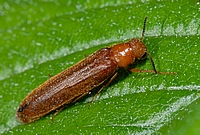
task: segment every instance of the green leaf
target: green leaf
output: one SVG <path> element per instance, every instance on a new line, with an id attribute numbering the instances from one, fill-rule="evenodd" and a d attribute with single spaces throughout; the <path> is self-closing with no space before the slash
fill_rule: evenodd
<path id="1" fill-rule="evenodd" d="M 186 0 L 169 2 L 163 1 L 137 1 L 131 2 L 128 0 L 118 1 L 118 0 L 106 2 L 102 0 L 90 1 L 76 0 L 78 1 L 50 1 L 47 0 L 42 2 L 38 1 L 0 1 L 0 55 L 1 53 L 0 62 L 0 102 L 1 106 L 0 111 L 0 133 L 3 134 L 67 134 L 179 134 L 198 134 L 200 121 L 200 102 L 199 97 L 200 83 L 200 49 L 199 26 L 200 22 L 199 5 L 200 3 L 196 1 L 190 2 Z M 164 72 L 177 72 L 177 74 L 156 75 L 152 73 L 133 73 L 129 74 L 123 70 L 119 70 L 119 76 L 106 88 L 98 96 L 90 107 L 89 104 L 95 92 L 79 101 L 74 105 L 70 105 L 57 115 L 53 123 L 50 120 L 52 113 L 31 124 L 22 124 L 16 120 L 15 115 L 18 106 L 28 93 L 35 88 L 48 79 L 50 75 L 54 75 L 71 66 L 84 58 L 84 55 L 88 55 L 101 48 L 129 40 L 136 37 L 140 39 L 142 31 L 144 18 L 148 15 L 147 25 L 144 42 L 153 58 L 157 69 Z M 134 67 L 142 69 L 152 69 L 149 59 L 135 63 Z"/>

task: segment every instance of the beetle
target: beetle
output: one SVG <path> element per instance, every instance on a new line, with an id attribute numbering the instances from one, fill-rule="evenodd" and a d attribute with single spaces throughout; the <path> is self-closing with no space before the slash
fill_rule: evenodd
<path id="1" fill-rule="evenodd" d="M 36 88 L 30 93 L 24 99 L 17 110 L 16 115 L 18 120 L 24 123 L 30 123 L 35 121 L 39 119 L 45 115 L 55 110 L 60 110 L 56 114 L 61 111 L 65 107 L 62 107 L 69 104 L 75 102 L 82 97 L 88 94 L 91 90 L 107 81 L 107 83 L 101 87 L 101 88 L 93 98 L 92 102 L 99 92 L 104 88 L 117 76 L 119 68 L 125 68 L 132 64 L 136 59 L 140 60 L 148 56 L 152 64 L 153 70 L 147 70 L 131 69 L 132 72 L 154 72 L 157 74 L 158 72 L 155 67 L 155 65 L 151 56 L 147 51 L 147 49 L 145 45 L 142 41 L 144 37 L 145 30 L 147 17 L 145 17 L 144 24 L 142 34 L 142 38 L 138 39 L 134 38 L 127 42 L 100 49 L 89 56 L 85 58 L 76 64 L 70 67 L 58 74 L 52 77 L 48 80 Z"/>

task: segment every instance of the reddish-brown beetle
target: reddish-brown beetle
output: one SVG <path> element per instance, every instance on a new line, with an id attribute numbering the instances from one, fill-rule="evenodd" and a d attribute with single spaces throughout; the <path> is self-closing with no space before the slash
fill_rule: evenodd
<path id="1" fill-rule="evenodd" d="M 67 104 L 76 102 L 77 100 L 86 95 L 94 88 L 100 85 L 106 81 L 108 81 L 106 85 L 103 85 L 101 89 L 98 92 L 93 98 L 94 99 L 98 93 L 112 81 L 117 75 L 117 70 L 120 68 L 125 68 L 132 63 L 137 59 L 139 60 L 147 55 L 148 55 L 150 59 L 152 64 L 153 70 L 147 70 L 131 69 L 131 71 L 136 72 L 153 72 L 158 73 L 153 62 L 152 58 L 148 52 L 146 47 L 142 41 L 144 37 L 147 16 L 144 21 L 144 25 L 141 39 L 134 38 L 128 42 L 114 45 L 108 48 L 104 48 L 97 51 L 81 61 L 51 78 L 42 84 L 27 95 L 20 105 L 16 113 L 17 117 L 21 122 L 26 123 L 30 123 L 42 117 L 52 111 L 58 109 L 62 110 L 63 106 Z"/>

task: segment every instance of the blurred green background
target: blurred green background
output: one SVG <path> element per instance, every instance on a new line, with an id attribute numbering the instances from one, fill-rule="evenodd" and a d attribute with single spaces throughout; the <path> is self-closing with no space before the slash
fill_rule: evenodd
<path id="1" fill-rule="evenodd" d="M 200 73 L 200 36 L 200 2 L 196 0 L 189 1 L 187 0 L 168 1 L 142 0 L 111 0 L 100 0 L 92 1 L 88 0 L 64 1 L 54 1 L 50 0 L 36 1 L 0 0 L 0 94 L 0 134 L 171 134 L 198 134 L 200 131 L 200 101 L 199 99 L 200 81 L 199 77 Z M 123 70 L 119 70 L 119 76 L 105 89 L 101 92 L 90 107 L 88 103 L 95 94 L 95 92 L 79 101 L 74 105 L 69 106 L 56 116 L 52 124 L 50 120 L 52 113 L 33 123 L 29 124 L 23 124 L 17 121 L 15 117 L 16 110 L 20 103 L 28 93 L 49 78 L 49 75 L 54 75 L 83 59 L 85 55 L 88 55 L 103 47 L 106 47 L 117 43 L 124 42 L 136 37 L 140 39 L 142 31 L 144 18 L 148 16 L 144 42 L 153 58 L 156 66 L 159 71 L 177 72 L 177 75 L 157 75 L 150 73 L 133 73 L 129 74 Z M 144 69 L 153 69 L 148 58 L 141 62 L 136 62 L 133 67 Z"/>

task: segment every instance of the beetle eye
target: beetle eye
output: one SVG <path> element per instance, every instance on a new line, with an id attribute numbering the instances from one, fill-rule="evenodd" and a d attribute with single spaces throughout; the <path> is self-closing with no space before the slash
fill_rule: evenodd
<path id="1" fill-rule="evenodd" d="M 145 59 L 147 54 L 146 52 L 142 55 L 141 59 Z"/>

